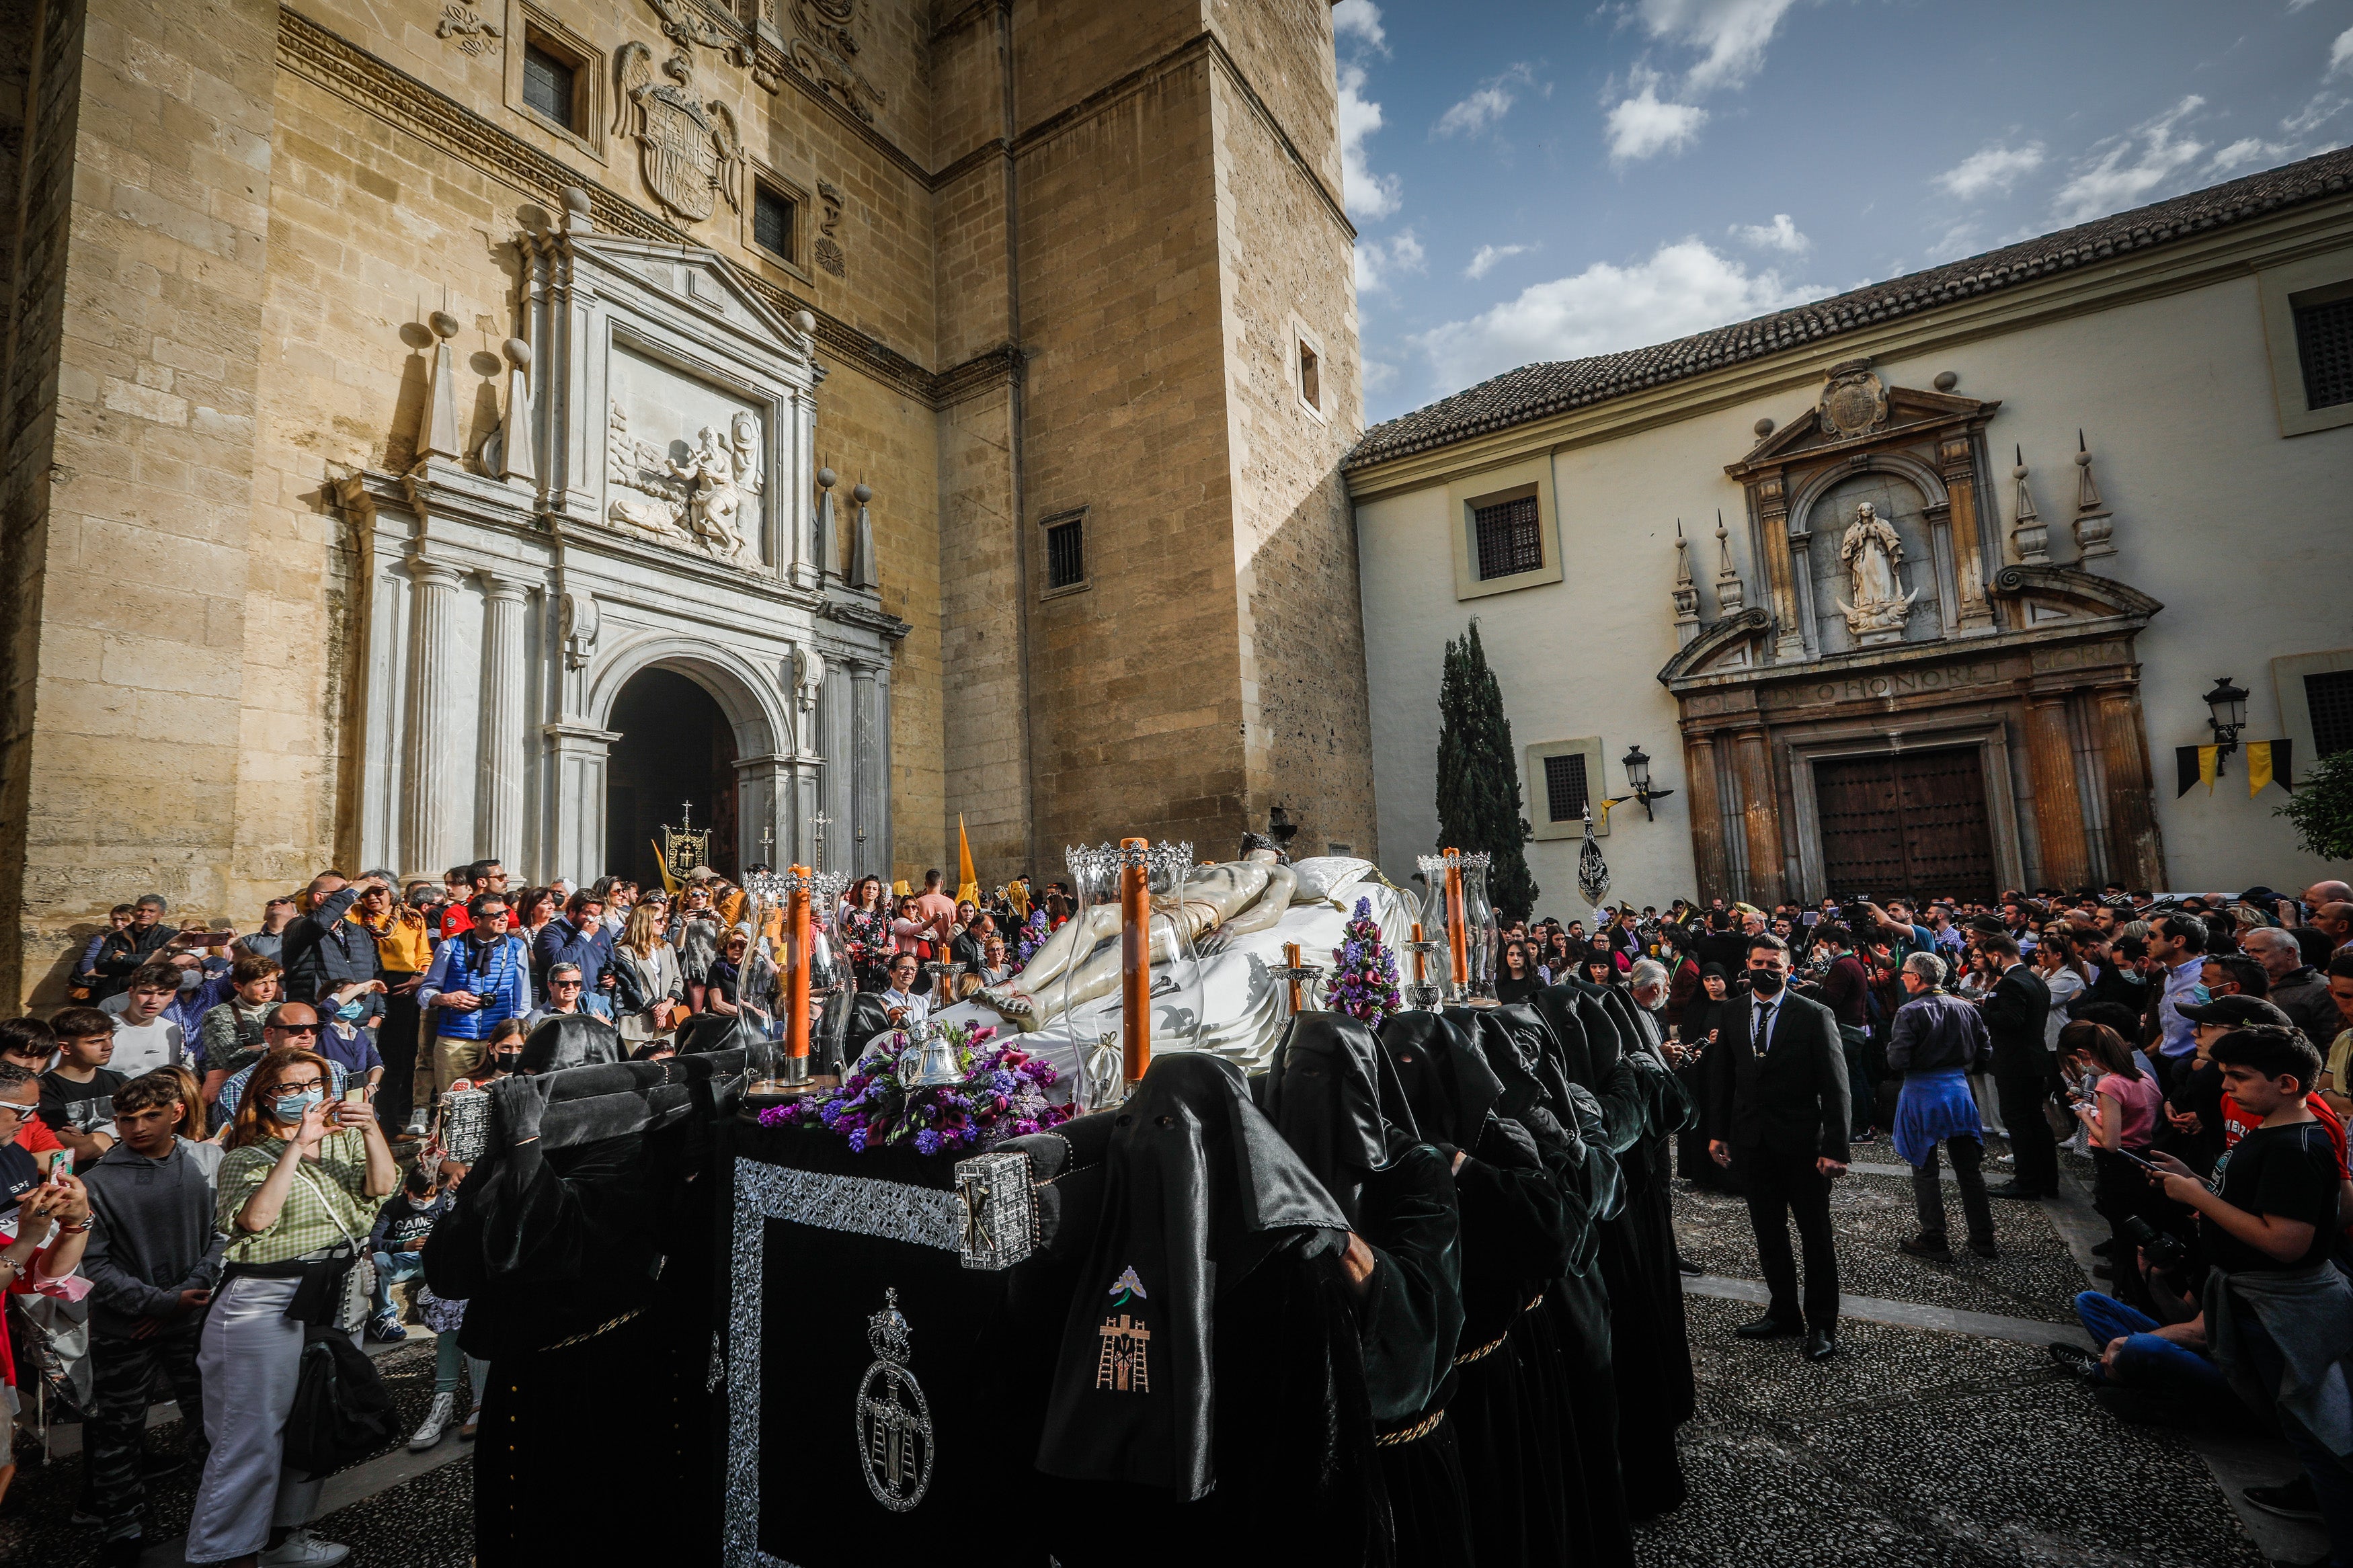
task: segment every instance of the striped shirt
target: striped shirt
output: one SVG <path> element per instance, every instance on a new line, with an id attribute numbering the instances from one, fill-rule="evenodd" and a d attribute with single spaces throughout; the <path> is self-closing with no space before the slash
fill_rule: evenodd
<path id="1" fill-rule="evenodd" d="M 230 1238 L 225 1258 L 228 1263 L 265 1264 L 289 1261 L 353 1237 L 364 1239 L 373 1225 L 379 1204 L 366 1197 L 367 1159 L 363 1133 L 349 1130 L 328 1133 L 320 1142 L 318 1162 L 302 1161 L 275 1224 L 259 1233 L 246 1230 L 237 1224 L 237 1215 L 269 1176 L 287 1145 L 283 1139 L 269 1138 L 227 1152 L 219 1168 L 216 1225 Z"/>

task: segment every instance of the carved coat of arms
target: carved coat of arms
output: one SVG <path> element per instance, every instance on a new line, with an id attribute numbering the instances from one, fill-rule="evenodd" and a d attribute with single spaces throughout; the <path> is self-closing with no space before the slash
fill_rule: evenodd
<path id="1" fill-rule="evenodd" d="M 717 100 L 701 100 L 691 87 L 691 60 L 682 52 L 661 63 L 666 80 L 657 77 L 649 47 L 634 40 L 619 49 L 616 62 L 618 110 L 614 132 L 631 135 L 640 143 L 642 174 L 649 190 L 664 208 L 689 224 L 711 217 L 719 196 L 732 207 L 740 207 L 739 184 L 745 156 L 732 112 Z"/>
<path id="2" fill-rule="evenodd" d="M 1834 364 L 1825 374 L 1825 383 L 1818 405 L 1821 432 L 1834 437 L 1850 437 L 1868 433 L 1886 425 L 1890 412 L 1888 395 L 1882 379 L 1868 369 L 1868 360 L 1855 359 Z"/>

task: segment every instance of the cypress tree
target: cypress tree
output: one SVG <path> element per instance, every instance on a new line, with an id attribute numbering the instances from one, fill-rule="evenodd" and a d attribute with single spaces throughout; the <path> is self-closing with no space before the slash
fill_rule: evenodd
<path id="1" fill-rule="evenodd" d="M 1486 661 L 1475 619 L 1463 638 L 1447 643 L 1440 699 L 1441 731 L 1438 750 L 1436 802 L 1441 846 L 1487 853 L 1493 858 L 1488 884 L 1491 901 L 1504 913 L 1524 917 L 1533 910 L 1538 893 L 1521 847 L 1532 836 L 1532 826 L 1522 815 L 1522 798 L 1512 735 L 1498 683 Z"/>

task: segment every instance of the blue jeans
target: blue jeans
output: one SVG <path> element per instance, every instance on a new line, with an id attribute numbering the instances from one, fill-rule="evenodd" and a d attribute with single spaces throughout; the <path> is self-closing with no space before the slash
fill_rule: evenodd
<path id="1" fill-rule="evenodd" d="M 391 1291 L 395 1285 L 423 1277 L 422 1252 L 403 1252 L 390 1253 L 379 1251 L 371 1254 L 375 1272 L 375 1310 L 379 1315 L 395 1312 Z"/>
<path id="2" fill-rule="evenodd" d="M 2085 1291 L 2075 1297 L 2073 1304 L 2084 1330 L 2102 1351 L 2119 1336 L 2127 1340 L 2115 1362 L 2115 1382 L 2172 1398 L 2191 1408 L 2220 1406 L 2235 1412 L 2240 1405 L 2218 1365 L 2205 1356 L 2156 1334 L 2157 1321 L 2115 1298 L 2100 1292 Z"/>

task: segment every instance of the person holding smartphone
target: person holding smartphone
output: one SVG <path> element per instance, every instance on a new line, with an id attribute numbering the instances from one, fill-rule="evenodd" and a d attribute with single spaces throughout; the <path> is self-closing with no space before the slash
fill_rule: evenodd
<path id="1" fill-rule="evenodd" d="M 359 1242 L 373 1227 L 377 1204 L 399 1184 L 396 1166 L 377 1119 L 365 1103 L 329 1099 L 330 1064 L 313 1050 L 278 1046 L 258 1063 L 229 1133 L 229 1150 L 219 1171 L 216 1224 L 229 1236 L 223 1280 L 204 1327 L 197 1368 L 208 1390 L 204 1424 L 211 1449 L 195 1502 L 186 1542 L 187 1562 L 254 1563 L 265 1549 L 275 1563 L 329 1565 L 348 1557 L 348 1548 L 311 1537 L 306 1526 L 318 1507 L 322 1478 L 301 1478 L 282 1466 L 282 1432 L 293 1405 L 307 1323 L 346 1327 L 337 1321 Z"/>
<path id="2" fill-rule="evenodd" d="M 91 1226 L 84 1184 L 60 1168 L 46 1178 L 33 1157 L 16 1142 L 18 1130 L 32 1118 L 40 1095 L 39 1079 L 28 1069 L 12 1063 L 0 1063 L 0 1295 L 36 1292 L 69 1301 L 79 1300 L 89 1292 L 89 1282 L 77 1274 Z M 12 1413 L 20 1379 L 5 1333 L 0 1331 L 0 1499 L 4 1499 L 14 1477 Z M 60 1227 L 53 1241 L 48 1238 L 52 1220 Z"/>
<path id="3" fill-rule="evenodd" d="M 2164 1127 L 2164 1097 L 2153 1076 L 2137 1064 L 2130 1047 L 2112 1029 L 2095 1022 L 2081 1021 L 2063 1026 L 2057 1039 L 2063 1070 L 2071 1082 L 2089 1077 L 2092 1089 L 2073 1099 L 2071 1110 L 2089 1131 L 2094 1173 L 2094 1206 L 2112 1226 L 2107 1260 L 2094 1268 L 2094 1274 L 2111 1277 L 2113 1294 L 2145 1312 L 2153 1306 L 2139 1270 L 2137 1249 L 2126 1222 L 2137 1215 L 2158 1224 L 2161 1216 L 2150 1215 L 2149 1148 Z"/>

